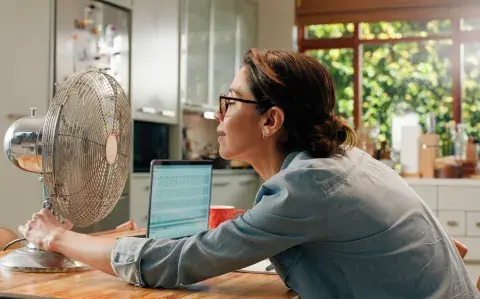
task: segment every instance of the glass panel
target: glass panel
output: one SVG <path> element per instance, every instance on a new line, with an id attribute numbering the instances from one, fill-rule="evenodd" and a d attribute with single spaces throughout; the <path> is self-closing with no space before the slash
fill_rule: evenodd
<path id="1" fill-rule="evenodd" d="M 480 30 L 480 18 L 473 18 L 471 19 L 463 19 L 461 25 L 461 30 L 466 31 Z"/>
<path id="2" fill-rule="evenodd" d="M 210 82 L 211 86 L 211 98 L 215 104 L 219 94 L 228 92 L 231 82 L 235 75 L 235 42 L 237 19 L 236 21 L 235 0 L 212 0 L 213 8 L 213 52 L 211 58 L 212 58 L 213 72 L 212 74 L 213 82 Z"/>
<path id="3" fill-rule="evenodd" d="M 325 39 L 332 38 L 351 37 L 353 36 L 354 28 L 354 23 L 347 23 L 345 24 L 328 24 L 314 25 L 310 25 L 306 27 L 306 39 Z"/>
<path id="4" fill-rule="evenodd" d="M 306 54 L 317 59 L 326 67 L 333 79 L 335 84 L 337 101 L 336 110 L 337 115 L 341 116 L 351 124 L 353 124 L 353 103 L 354 91 L 353 76 L 354 72 L 353 63 L 353 49 L 332 49 L 328 50 L 312 50 L 306 51 Z"/>
<path id="5" fill-rule="evenodd" d="M 181 45 L 186 48 L 186 60 L 183 66 L 183 76 L 185 76 L 182 81 L 182 100 L 190 104 L 202 105 L 208 103 L 208 66 L 210 34 L 210 0 L 186 0 L 183 4 L 185 9 L 184 16 L 187 20 L 183 23 L 182 42 L 187 45 Z"/>
<path id="6" fill-rule="evenodd" d="M 238 70 L 243 63 L 244 54 L 250 49 L 256 47 L 257 33 L 257 4 L 246 0 L 238 0 L 236 3 L 237 7 L 238 19 L 238 36 L 237 53 L 235 69 Z"/>
<path id="7" fill-rule="evenodd" d="M 451 52 L 451 41 L 430 41 L 426 42 L 401 43 L 364 46 L 363 87 L 363 123 L 373 126 L 380 124 L 379 142 L 386 140 L 391 147 L 391 123 L 395 113 L 402 114 L 409 109 L 419 114 L 421 123 L 425 131 L 426 112 L 434 112 L 436 116 L 437 132 L 445 139 L 445 124 L 452 119 L 452 81 L 450 56 Z"/>
<path id="8" fill-rule="evenodd" d="M 430 35 L 450 33 L 451 29 L 451 20 L 433 20 L 431 21 L 421 21 L 403 22 L 399 21 L 391 22 L 363 23 L 360 24 L 361 34 L 361 39 L 371 40 L 372 39 L 395 39 L 409 37 L 426 37 Z"/>
<path id="9" fill-rule="evenodd" d="M 480 137 L 480 42 L 478 43 L 464 44 L 464 62 L 463 66 L 464 70 L 463 83 L 464 92 L 462 102 L 463 117 L 462 122 L 466 124 L 467 132 L 468 135 L 473 136 Z"/>

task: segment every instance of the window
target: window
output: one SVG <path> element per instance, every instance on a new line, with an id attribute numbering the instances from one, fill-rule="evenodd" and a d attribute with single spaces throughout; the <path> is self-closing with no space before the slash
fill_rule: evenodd
<path id="1" fill-rule="evenodd" d="M 363 46 L 363 123 L 370 125 L 380 124 L 380 130 L 379 141 L 385 141 L 390 140 L 392 120 L 395 114 L 400 114 L 404 111 L 408 110 L 418 113 L 421 124 L 425 126 L 425 117 L 427 112 L 436 111 L 437 123 L 437 132 L 441 134 L 446 123 L 452 119 L 452 83 L 450 55 L 451 51 L 451 41 L 428 41 L 426 42 L 417 42 L 371 45 Z"/>
<path id="2" fill-rule="evenodd" d="M 466 125 L 467 133 L 468 135 L 480 137 L 480 42 L 478 43 L 469 43 L 464 45 L 463 74 L 463 88 L 464 86 L 462 101 L 463 121 Z"/>
<path id="3" fill-rule="evenodd" d="M 434 112 L 436 116 L 436 131 L 445 141 L 447 129 L 445 125 L 451 121 L 466 123 L 468 135 L 479 136 L 480 132 L 480 18 L 469 19 L 443 19 L 419 21 L 404 21 L 360 23 L 325 24 L 305 26 L 305 36 L 299 35 L 298 49 L 316 58 L 327 67 L 335 82 L 337 90 L 338 105 L 337 112 L 346 119 L 353 118 L 356 125 L 364 124 L 371 127 L 380 124 L 378 142 L 386 141 L 391 146 L 391 123 L 394 115 L 408 109 L 417 113 L 425 130 L 426 112 Z M 461 68 L 452 66 L 461 64 Z"/>
<path id="4" fill-rule="evenodd" d="M 320 39 L 348 37 L 352 37 L 354 30 L 354 23 L 347 23 L 345 24 L 338 24 L 318 25 L 314 25 L 308 26 L 306 33 L 306 39 Z"/>
<path id="5" fill-rule="evenodd" d="M 389 39 L 396 39 L 412 37 L 429 37 L 427 36 L 442 34 L 451 32 L 451 24 L 450 20 L 431 20 L 433 21 L 397 22 L 388 22 L 366 23 L 360 23 L 361 33 L 361 39 L 369 40 L 376 39 L 388 40 Z"/>
<path id="6" fill-rule="evenodd" d="M 464 31 L 470 31 L 479 30 L 480 28 L 480 18 L 475 18 L 473 19 L 463 19 L 461 22 L 461 30 Z"/>
<path id="7" fill-rule="evenodd" d="M 325 66 L 332 77 L 335 84 L 336 95 L 337 99 L 336 114 L 342 117 L 349 122 L 353 123 L 353 99 L 354 95 L 353 84 L 353 75 L 354 71 L 353 64 L 353 49 L 332 49 L 328 50 L 314 50 L 306 51 L 306 54 L 317 59 Z"/>

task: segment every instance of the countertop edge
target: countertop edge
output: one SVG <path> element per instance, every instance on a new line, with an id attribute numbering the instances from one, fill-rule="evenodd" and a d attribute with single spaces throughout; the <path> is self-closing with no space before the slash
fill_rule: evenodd
<path id="1" fill-rule="evenodd" d="M 414 185 L 447 186 L 476 186 L 480 187 L 480 179 L 452 179 L 430 178 L 404 178 L 406 182 L 410 185 Z"/>

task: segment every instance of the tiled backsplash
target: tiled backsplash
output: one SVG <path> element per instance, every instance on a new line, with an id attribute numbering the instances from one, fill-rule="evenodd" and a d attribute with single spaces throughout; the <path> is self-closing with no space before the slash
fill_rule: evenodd
<path id="1" fill-rule="evenodd" d="M 205 119 L 202 115 L 198 114 L 185 113 L 183 117 L 183 124 L 187 129 L 187 137 L 191 144 L 192 154 L 195 155 L 202 154 L 205 147 L 209 144 L 216 146 L 218 145 L 218 140 L 217 142 L 218 134 L 216 131 L 218 124 L 217 120 Z"/>

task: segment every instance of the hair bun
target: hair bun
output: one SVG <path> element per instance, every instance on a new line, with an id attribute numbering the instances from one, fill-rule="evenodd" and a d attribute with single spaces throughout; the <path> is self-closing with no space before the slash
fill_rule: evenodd
<path id="1" fill-rule="evenodd" d="M 310 145 L 310 150 L 315 157 L 329 157 L 333 155 L 344 155 L 345 149 L 342 145 L 352 138 L 355 138 L 355 133 L 342 119 L 334 115 L 331 115 L 325 120 L 323 124 L 315 126 L 315 131 L 311 134 Z"/>
<path id="2" fill-rule="evenodd" d="M 339 131 L 335 133 L 333 137 L 338 141 L 340 141 L 342 143 L 346 141 L 347 137 L 347 132 L 344 130 L 339 130 Z"/>

